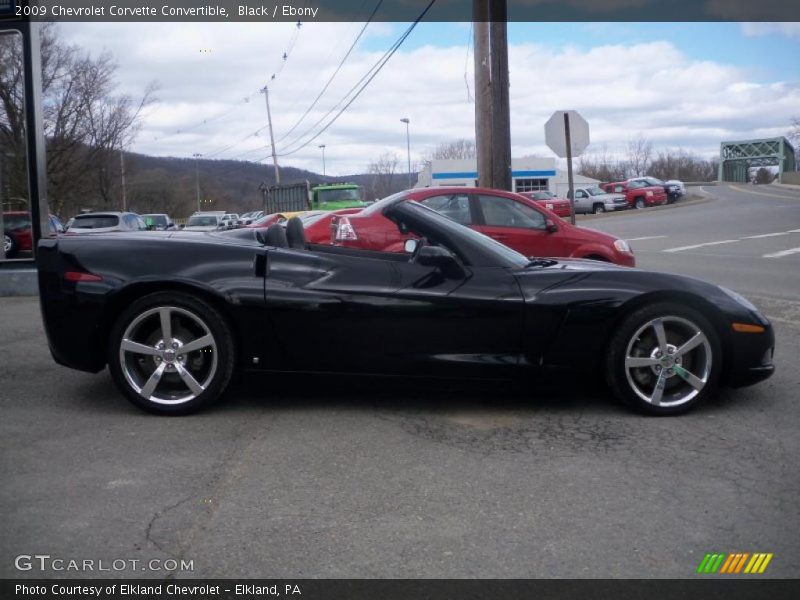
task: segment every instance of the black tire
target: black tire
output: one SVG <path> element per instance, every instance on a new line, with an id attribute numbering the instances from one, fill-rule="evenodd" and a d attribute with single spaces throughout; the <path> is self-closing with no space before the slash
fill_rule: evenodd
<path id="1" fill-rule="evenodd" d="M 183 292 L 160 292 L 145 296 L 134 302 L 120 314 L 112 326 L 108 350 L 108 365 L 114 382 L 126 398 L 140 409 L 159 415 L 183 415 L 195 412 L 220 399 L 230 380 L 235 366 L 235 345 L 228 323 L 218 310 L 204 300 Z M 170 338 L 177 344 L 199 343 L 203 340 L 212 340 L 201 348 L 181 355 L 179 347 L 168 356 L 163 349 L 160 356 L 152 356 L 133 351 L 121 352 L 123 337 L 128 331 L 129 339 L 153 350 L 164 339 L 161 310 L 169 315 Z M 139 392 L 145 392 L 148 378 L 146 373 L 158 370 L 166 362 L 148 399 Z M 184 376 L 185 371 L 189 373 L 199 386 L 192 390 Z M 167 397 L 156 398 L 156 393 Z M 181 385 L 185 390 L 181 396 Z"/>
<path id="2" fill-rule="evenodd" d="M 635 199 L 634 207 L 637 209 L 642 209 L 646 206 L 644 198 L 640 197 Z"/>
<path id="3" fill-rule="evenodd" d="M 605 365 L 606 379 L 613 394 L 631 408 L 647 414 L 664 416 L 682 414 L 694 408 L 715 392 L 722 368 L 722 352 L 718 334 L 713 326 L 703 314 L 693 308 L 670 302 L 658 302 L 640 308 L 627 317 L 617 329 L 610 341 Z M 655 328 L 649 329 L 651 322 L 662 319 L 669 353 L 677 354 L 683 344 L 699 332 L 705 336 L 705 342 L 679 356 L 669 368 L 661 364 L 626 368 L 626 358 L 630 347 L 632 360 L 662 361 Z M 658 402 L 654 402 L 662 369 L 665 376 Z M 694 385 L 686 377 L 695 376 Z M 699 378 L 694 371 L 701 373 Z M 702 388 L 696 388 L 702 382 Z"/>
<path id="4" fill-rule="evenodd" d="M 593 205 L 593 212 L 594 214 L 598 214 L 605 213 L 605 208 L 603 204 L 599 203 Z"/>
<path id="5" fill-rule="evenodd" d="M 18 244 L 14 236 L 8 233 L 4 233 L 4 240 L 5 258 L 12 258 L 16 256 L 18 251 Z"/>

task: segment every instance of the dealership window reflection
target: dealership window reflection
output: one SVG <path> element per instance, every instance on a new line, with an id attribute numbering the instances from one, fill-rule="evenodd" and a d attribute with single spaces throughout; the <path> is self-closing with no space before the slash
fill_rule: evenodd
<path id="1" fill-rule="evenodd" d="M 33 255 L 33 242 L 32 221 L 27 173 L 28 169 L 24 104 L 25 96 L 23 62 L 23 41 L 20 32 L 0 32 L 0 202 L 2 206 L 0 213 L 0 222 L 3 232 L 3 243 L 0 249 L 0 261 L 32 259 Z"/>

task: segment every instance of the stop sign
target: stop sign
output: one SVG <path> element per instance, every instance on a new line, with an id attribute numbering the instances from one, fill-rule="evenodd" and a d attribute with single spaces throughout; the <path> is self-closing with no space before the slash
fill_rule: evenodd
<path id="1" fill-rule="evenodd" d="M 571 156 L 579 156 L 590 143 L 589 132 L 589 126 L 586 120 L 575 110 L 566 111 L 556 111 L 545 125 L 545 140 L 549 148 L 553 150 L 556 155 L 563 158 L 567 157 L 565 122 L 564 114 L 567 114 L 569 119 Z"/>

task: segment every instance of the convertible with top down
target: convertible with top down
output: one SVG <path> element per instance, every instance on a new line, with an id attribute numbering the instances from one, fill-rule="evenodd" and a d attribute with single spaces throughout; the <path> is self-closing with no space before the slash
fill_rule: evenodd
<path id="1" fill-rule="evenodd" d="M 558 259 L 525 256 L 417 202 L 389 196 L 376 207 L 404 233 L 413 233 L 404 254 L 307 243 L 300 219 L 262 229 L 242 229 L 205 233 L 170 232 L 122 233 L 43 239 L 39 244 L 38 264 L 42 313 L 52 355 L 59 364 L 93 373 L 108 367 L 120 391 L 138 407 L 158 414 L 186 414 L 221 398 L 235 370 L 248 370 L 530 380 L 552 372 L 592 374 L 604 379 L 613 395 L 636 409 L 659 416 L 684 412 L 711 396 L 719 385 L 744 386 L 766 379 L 773 373 L 774 334 L 769 321 L 748 301 L 733 291 L 688 277 L 640 270 L 592 260 Z"/>

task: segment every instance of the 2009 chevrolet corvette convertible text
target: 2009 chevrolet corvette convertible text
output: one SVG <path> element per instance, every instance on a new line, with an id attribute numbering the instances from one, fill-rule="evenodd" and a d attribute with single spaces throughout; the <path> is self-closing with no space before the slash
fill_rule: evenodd
<path id="1" fill-rule="evenodd" d="M 530 259 L 417 203 L 391 197 L 379 203 L 380 210 L 402 230 L 418 234 L 420 241 L 409 241 L 408 253 L 386 253 L 306 243 L 299 219 L 263 230 L 243 229 L 217 233 L 158 232 L 87 236 L 42 240 L 39 247 L 39 276 L 42 311 L 52 354 L 59 364 L 96 373 L 108 365 L 118 387 L 137 406 L 159 414 L 186 414 L 221 396 L 235 369 L 496 378 L 530 377 L 557 369 L 603 375 L 614 395 L 633 407 L 652 414 L 674 414 L 688 410 L 710 395 L 718 385 L 747 386 L 771 376 L 774 337 L 771 325 L 746 299 L 731 291 L 687 277 L 650 272 L 586 260 Z"/>

